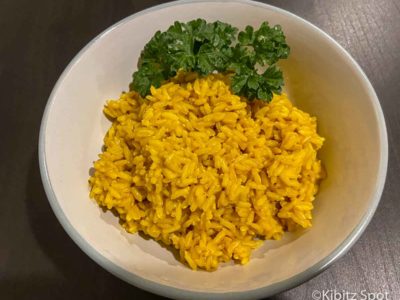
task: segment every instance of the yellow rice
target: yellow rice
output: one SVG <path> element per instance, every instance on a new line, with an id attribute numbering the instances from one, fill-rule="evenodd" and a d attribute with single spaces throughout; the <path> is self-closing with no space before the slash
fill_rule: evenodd
<path id="1" fill-rule="evenodd" d="M 135 92 L 123 93 L 118 100 L 109 100 L 103 111 L 113 122 L 104 139 L 105 149 L 94 164 L 95 172 L 89 180 L 91 188 L 90 195 L 100 206 L 116 211 L 126 231 L 133 233 L 141 231 L 153 238 L 178 249 L 181 261 L 193 269 L 215 270 L 219 264 L 232 260 L 244 264 L 248 262 L 252 251 L 262 244 L 263 239 L 280 239 L 285 231 L 311 227 L 313 202 L 322 173 L 317 151 L 322 145 L 324 139 L 317 134 L 315 118 L 293 106 L 285 94 L 275 95 L 270 103 L 258 101 L 248 102 L 231 93 L 227 79 L 219 75 L 211 75 L 184 83 L 169 82 L 157 89 L 152 87 L 150 95 L 143 99 Z"/>

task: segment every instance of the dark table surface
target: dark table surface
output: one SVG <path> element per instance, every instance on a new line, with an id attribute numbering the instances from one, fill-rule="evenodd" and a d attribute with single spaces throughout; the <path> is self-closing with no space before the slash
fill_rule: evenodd
<path id="1" fill-rule="evenodd" d="M 159 299 L 163 298 L 138 289 L 116 278 L 97 265 L 82 252 L 66 234 L 52 212 L 42 187 L 38 166 L 37 142 L 42 113 L 48 97 L 55 82 L 68 63 L 80 49 L 99 33 L 117 21 L 135 12 L 166 1 L 104 0 L 91 1 L 71 0 L 0 0 L 0 103 L 1 107 L 0 150 L 0 299 Z M 333 37 L 353 55 L 369 77 L 379 97 L 387 121 L 390 149 L 390 159 L 385 189 L 378 210 L 364 234 L 351 250 L 326 271 L 301 286 L 276 296 L 271 299 L 312 299 L 312 291 L 334 290 L 355 293 L 359 300 L 368 292 L 377 299 L 387 293 L 386 299 L 400 299 L 400 187 L 399 183 L 400 163 L 400 4 L 400 0 L 346 0 L 334 1 L 300 0 L 266 1 L 286 9 L 314 23 Z M 349 296 L 338 299 L 354 299 Z"/>

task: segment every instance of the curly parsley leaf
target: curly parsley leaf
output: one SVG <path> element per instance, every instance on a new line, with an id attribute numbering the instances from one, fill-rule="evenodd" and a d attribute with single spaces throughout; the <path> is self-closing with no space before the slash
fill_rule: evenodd
<path id="1" fill-rule="evenodd" d="M 284 35 L 280 26 L 269 27 L 267 22 L 262 23 L 258 30 L 254 30 L 251 26 L 247 26 L 244 30 L 238 33 L 238 29 L 228 24 L 219 21 L 208 23 L 200 18 L 186 23 L 176 22 L 165 32 L 158 31 L 144 48 L 138 62 L 138 69 L 133 75 L 133 79 L 130 85 L 130 90 L 135 90 L 143 96 L 148 94 L 151 86 L 159 87 L 162 83 L 176 75 L 179 70 L 190 72 L 197 72 L 201 75 L 207 75 L 214 72 L 225 72 L 232 73 L 231 82 L 231 88 L 234 93 L 252 100 L 256 98 L 268 101 L 272 99 L 273 93 L 280 93 L 283 82 L 282 73 L 276 65 L 277 60 L 289 57 L 290 48 L 286 43 Z M 263 73 L 258 69 L 264 69 Z"/>

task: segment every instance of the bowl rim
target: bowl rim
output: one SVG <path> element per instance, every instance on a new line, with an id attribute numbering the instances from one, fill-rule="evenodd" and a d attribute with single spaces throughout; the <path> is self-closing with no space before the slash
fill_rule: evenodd
<path id="1" fill-rule="evenodd" d="M 388 141 L 385 120 L 378 98 L 372 85 L 359 65 L 343 47 L 325 32 L 310 22 L 288 11 L 271 5 L 249 0 L 179 0 L 151 7 L 131 15 L 110 26 L 94 38 L 83 48 L 76 55 L 67 66 L 57 81 L 48 99 L 41 122 L 38 148 L 39 164 L 41 176 L 46 195 L 55 214 L 64 229 L 70 237 L 92 260 L 117 277 L 137 287 L 159 295 L 177 299 L 225 299 L 229 300 L 240 299 L 254 299 L 271 296 L 297 286 L 317 275 L 346 253 L 360 237 L 374 215 L 382 194 L 386 177 L 388 161 Z M 216 292 L 206 292 L 180 289 L 143 278 L 118 266 L 103 256 L 84 239 L 75 229 L 66 216 L 57 200 L 49 175 L 46 160 L 45 146 L 46 138 L 45 133 L 50 109 L 55 100 L 55 96 L 64 79 L 69 73 L 73 66 L 77 64 L 84 53 L 95 43 L 121 25 L 139 16 L 169 7 L 195 3 L 240 3 L 265 8 L 298 20 L 316 31 L 335 47 L 339 49 L 341 54 L 361 78 L 363 86 L 367 91 L 376 116 L 378 127 L 380 151 L 379 169 L 374 193 L 369 208 L 363 216 L 358 224 L 346 238 L 329 255 L 302 272 L 284 280 L 256 289 L 228 293 Z"/>

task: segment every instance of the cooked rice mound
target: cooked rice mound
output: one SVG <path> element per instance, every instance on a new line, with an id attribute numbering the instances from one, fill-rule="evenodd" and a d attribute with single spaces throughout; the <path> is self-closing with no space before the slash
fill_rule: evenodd
<path id="1" fill-rule="evenodd" d="M 244 264 L 248 262 L 253 249 L 261 245 L 264 239 L 280 239 L 285 231 L 311 227 L 313 202 L 322 173 L 321 164 L 317 157 L 317 151 L 322 145 L 324 139 L 317 134 L 316 118 L 294 107 L 285 94 L 275 95 L 270 103 L 258 101 L 248 102 L 231 93 L 227 79 L 216 74 L 183 83 L 170 82 L 157 89 L 151 88 L 151 94 L 143 100 L 136 92 L 123 93 L 119 99 L 108 101 L 104 109 L 106 116 L 113 122 L 104 139 L 105 149 L 94 164 L 95 172 L 89 180 L 91 188 L 90 196 L 101 206 L 117 213 L 125 229 L 132 233 L 139 231 L 178 250 L 181 260 L 193 269 L 215 270 L 220 263 L 232 260 Z"/>

